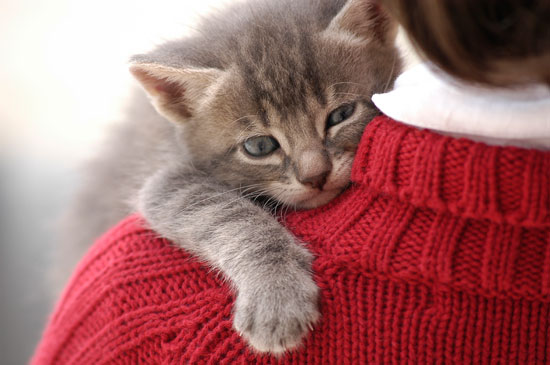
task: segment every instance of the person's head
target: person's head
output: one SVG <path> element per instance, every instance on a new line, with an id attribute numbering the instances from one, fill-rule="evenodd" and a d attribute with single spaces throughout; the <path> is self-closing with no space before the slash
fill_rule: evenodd
<path id="1" fill-rule="evenodd" d="M 379 0 L 404 28 L 413 44 L 419 51 L 420 55 L 429 60 L 448 73 L 466 81 L 497 86 L 511 86 L 532 83 L 545 83 L 550 85 L 550 0 Z"/>

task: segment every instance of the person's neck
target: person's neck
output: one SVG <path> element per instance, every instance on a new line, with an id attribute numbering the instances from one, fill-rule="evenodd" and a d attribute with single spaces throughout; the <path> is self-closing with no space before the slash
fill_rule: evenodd
<path id="1" fill-rule="evenodd" d="M 396 81 L 394 90 L 387 93 L 373 96 L 373 101 L 383 113 L 398 121 L 421 128 L 431 129 L 440 133 L 457 137 L 463 137 L 493 145 L 510 145 L 529 148 L 550 149 L 550 89 L 542 85 L 533 85 L 526 87 L 511 89 L 488 88 L 466 84 L 451 78 L 423 64 L 414 67 L 403 73 Z"/>

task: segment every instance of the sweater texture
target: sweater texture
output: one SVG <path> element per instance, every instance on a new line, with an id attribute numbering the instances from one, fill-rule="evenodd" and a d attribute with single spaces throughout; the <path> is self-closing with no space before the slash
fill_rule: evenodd
<path id="1" fill-rule="evenodd" d="M 450 363 L 463 364 L 537 364 L 550 363 L 550 153 L 513 147 L 496 147 L 409 127 L 381 116 L 367 126 L 355 160 L 352 175 L 353 186 L 332 202 L 321 208 L 287 214 L 284 224 L 306 242 L 316 257 L 313 268 L 321 291 L 320 308 L 322 317 L 301 348 L 279 358 L 254 354 L 231 328 L 233 294 L 221 276 L 165 240 L 157 237 L 136 214 L 126 219 L 99 239 L 80 263 L 52 315 L 31 362 L 35 364 L 346 364 Z"/>

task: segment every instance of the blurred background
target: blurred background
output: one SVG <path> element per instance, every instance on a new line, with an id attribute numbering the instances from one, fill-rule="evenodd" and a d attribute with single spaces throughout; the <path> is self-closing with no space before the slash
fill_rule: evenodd
<path id="1" fill-rule="evenodd" d="M 0 0 L 0 365 L 25 364 L 32 354 L 54 302 L 49 281 L 49 266 L 56 241 L 54 227 L 78 181 L 77 166 L 95 153 L 108 125 L 120 119 L 124 109 L 126 97 L 133 82 L 127 70 L 126 61 L 132 54 L 148 50 L 164 40 L 183 35 L 192 28 L 199 14 L 204 14 L 227 0 L 162 0 L 152 1 L 108 0 Z"/>

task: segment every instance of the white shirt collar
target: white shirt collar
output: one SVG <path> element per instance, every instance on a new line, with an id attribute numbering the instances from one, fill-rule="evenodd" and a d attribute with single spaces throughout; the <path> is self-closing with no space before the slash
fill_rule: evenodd
<path id="1" fill-rule="evenodd" d="M 491 144 L 541 148 L 546 149 L 550 148 L 550 87 L 538 85 L 513 89 L 491 89 L 466 84 L 431 70 L 426 64 L 421 64 L 403 73 L 396 81 L 394 89 L 387 93 L 374 95 L 372 100 L 381 111 L 393 119 L 413 126 L 430 129 L 455 136 L 461 136 Z"/>

